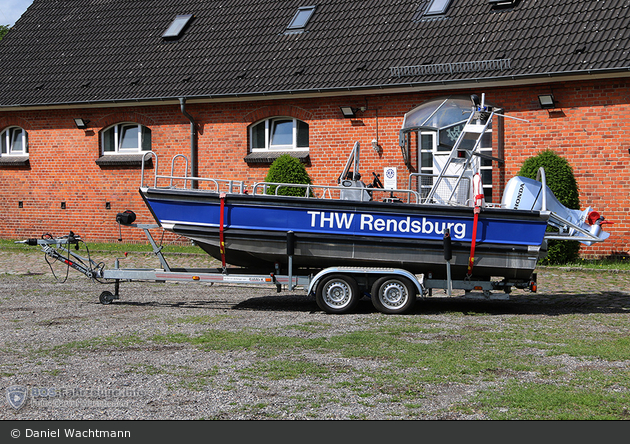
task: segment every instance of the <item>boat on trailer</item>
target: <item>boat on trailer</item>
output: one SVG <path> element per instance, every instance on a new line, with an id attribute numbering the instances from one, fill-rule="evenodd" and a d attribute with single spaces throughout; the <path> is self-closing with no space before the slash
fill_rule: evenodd
<path id="1" fill-rule="evenodd" d="M 372 183 L 365 185 L 359 173 L 360 144 L 356 142 L 336 185 L 304 185 L 259 182 L 249 187 L 242 181 L 188 176 L 188 160 L 180 154 L 171 160 L 171 175 L 159 175 L 157 154 L 153 153 L 154 173 L 152 183 L 145 183 L 144 166 L 139 192 L 159 225 L 166 230 L 190 239 L 221 263 L 225 274 L 227 265 L 242 267 L 253 273 L 284 272 L 306 274 L 323 273 L 345 278 L 332 284 L 319 280 L 311 290 L 317 294 L 320 307 L 329 312 L 343 312 L 348 308 L 335 300 L 346 298 L 348 291 L 374 295 L 387 290 L 386 274 L 373 271 L 380 269 L 400 270 L 450 290 L 453 282 L 493 282 L 492 288 L 532 288 L 535 281 L 535 268 L 539 259 L 545 256 L 549 239 L 577 240 L 588 245 L 605 240 L 610 235 L 601 228 L 607 221 L 591 208 L 582 211 L 565 208 L 547 187 L 543 168 L 536 180 L 516 176 L 508 182 L 500 204 L 485 203 L 479 171 L 474 171 L 474 156 L 482 156 L 480 144 L 493 119 L 503 116 L 500 109 L 484 105 L 483 95 L 481 100 L 473 96 L 470 115 L 453 147 L 443 170 L 437 175 L 412 173 L 406 189 L 385 189 L 376 173 Z M 282 196 L 281 189 L 302 188 L 302 196 Z M 469 155 L 463 160 L 458 151 L 462 143 L 468 143 Z M 178 162 L 184 162 L 184 175 L 174 175 Z M 412 183 L 419 180 L 432 186 L 412 189 Z M 394 285 L 393 290 L 397 295 L 400 288 Z"/>

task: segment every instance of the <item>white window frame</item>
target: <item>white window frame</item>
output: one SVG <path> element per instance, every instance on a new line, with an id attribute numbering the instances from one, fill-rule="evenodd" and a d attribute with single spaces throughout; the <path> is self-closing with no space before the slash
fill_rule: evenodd
<path id="1" fill-rule="evenodd" d="M 486 131 L 487 139 L 482 139 L 481 144 L 479 147 L 479 152 L 487 156 L 492 157 L 493 155 L 493 143 L 495 136 L 494 131 L 491 127 Z M 492 201 L 493 185 L 493 181 L 482 180 L 483 188 L 487 203 Z M 487 165 L 483 165 L 484 161 L 484 158 L 478 157 L 479 167 L 479 171 L 483 178 L 483 172 L 489 173 L 491 180 L 492 178 L 494 169 L 491 162 Z"/>
<path id="2" fill-rule="evenodd" d="M 437 150 L 437 145 L 438 133 L 435 131 L 420 131 L 417 133 L 418 137 L 418 151 L 419 155 L 418 164 L 418 170 L 423 174 L 427 174 L 431 175 L 435 174 L 435 164 L 434 157 Z M 420 182 L 418 185 L 418 191 L 420 192 L 423 199 L 428 195 L 433 186 L 433 177 L 430 181 Z M 430 166 L 422 166 L 422 160 L 424 156 L 428 156 L 431 164 Z M 422 141 L 425 137 L 431 141 L 426 147 Z"/>
<path id="3" fill-rule="evenodd" d="M 298 135 L 298 122 L 308 125 L 307 123 L 296 118 L 283 116 L 277 116 L 259 121 L 249 127 L 250 152 L 284 151 L 308 151 L 310 147 L 297 147 Z M 278 122 L 287 120 L 292 121 L 292 144 L 273 144 L 273 129 Z M 254 148 L 254 128 L 263 123 L 265 124 L 265 147 Z"/>
<path id="4" fill-rule="evenodd" d="M 101 132 L 101 149 L 103 155 L 114 155 L 137 154 L 152 151 L 152 146 L 149 146 L 149 150 L 143 150 L 143 139 L 144 133 L 143 129 L 147 129 L 150 133 L 150 128 L 134 122 L 121 122 L 107 128 Z M 120 148 L 123 127 L 133 127 L 137 127 L 137 143 L 135 147 L 131 148 Z M 106 133 L 113 130 L 113 134 L 114 150 L 112 151 L 106 150 Z"/>
<path id="5" fill-rule="evenodd" d="M 28 136 L 26 130 L 18 126 L 9 126 L 0 133 L 0 156 L 28 156 Z M 15 131 L 21 131 L 21 148 L 18 152 L 14 148 Z"/>

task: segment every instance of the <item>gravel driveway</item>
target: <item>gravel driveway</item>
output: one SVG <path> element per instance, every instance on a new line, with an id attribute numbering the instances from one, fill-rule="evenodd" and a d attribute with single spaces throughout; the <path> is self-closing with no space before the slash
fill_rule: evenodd
<path id="1" fill-rule="evenodd" d="M 96 283 L 71 270 L 65 283 L 65 268 L 55 265 L 56 280 L 39 251 L 0 251 L 0 376 L 4 390 L 11 386 L 29 387 L 30 397 L 19 410 L 5 402 L 0 409 L 0 419 L 74 420 L 84 419 L 485 419 L 483 413 L 460 411 L 452 407 L 494 383 L 481 379 L 475 384 L 429 382 L 423 385 L 423 394 L 411 404 L 381 390 L 366 394 L 356 390 L 355 373 L 387 371 L 388 363 L 378 359 L 344 356 L 333 351 L 287 350 L 287 354 L 268 356 L 266 349 L 255 344 L 217 349 L 185 339 L 221 332 L 221 340 L 237 341 L 240 335 L 251 338 L 258 334 L 279 338 L 326 338 L 402 320 L 423 322 L 455 328 L 471 320 L 461 315 L 473 314 L 483 328 L 499 328 L 509 317 L 540 317 L 602 313 L 625 314 L 630 307 L 630 275 L 623 273 L 590 273 L 553 269 L 539 269 L 539 291 L 536 295 L 516 290 L 509 301 L 476 301 L 438 296 L 419 301 L 408 316 L 386 316 L 375 311 L 368 299 L 362 300 L 355 314 L 338 316 L 324 314 L 304 291 L 276 293 L 275 288 L 227 285 L 138 282 L 121 284 L 121 299 L 107 306 L 97 302 L 100 292 L 111 287 Z M 284 359 L 310 365 L 309 369 L 326 369 L 326 377 L 318 377 L 309 370 L 302 375 L 275 373 L 266 366 Z M 122 266 L 156 266 L 153 258 L 137 252 L 124 259 Z M 208 266 L 209 258 L 198 256 L 177 256 L 178 265 Z M 266 367 L 267 373 L 256 373 Z M 109 264 L 114 258 L 104 257 Z"/>

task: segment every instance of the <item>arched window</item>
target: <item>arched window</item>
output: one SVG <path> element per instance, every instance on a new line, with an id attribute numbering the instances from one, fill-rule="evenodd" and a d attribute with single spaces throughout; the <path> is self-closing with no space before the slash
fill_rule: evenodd
<path id="1" fill-rule="evenodd" d="M 272 117 L 259 122 L 249 127 L 250 149 L 251 152 L 270 151 L 283 151 L 300 150 L 304 151 L 309 149 L 309 125 L 303 121 L 290 117 Z"/>
<path id="2" fill-rule="evenodd" d="M 23 129 L 17 126 L 12 126 L 5 129 L 0 135 L 1 155 L 4 156 L 28 156 L 28 141 L 27 132 Z"/>
<path id="3" fill-rule="evenodd" d="M 103 154 L 129 154 L 138 153 L 151 150 L 151 130 L 143 125 L 132 123 L 121 123 L 112 126 L 102 132 L 101 137 L 101 143 Z"/>

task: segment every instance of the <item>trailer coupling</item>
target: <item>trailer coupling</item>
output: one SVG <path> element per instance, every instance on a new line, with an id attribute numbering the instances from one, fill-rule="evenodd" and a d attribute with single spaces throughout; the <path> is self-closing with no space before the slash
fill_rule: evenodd
<path id="1" fill-rule="evenodd" d="M 71 251 L 70 246 L 74 246 L 75 251 L 79 251 L 79 245 L 82 241 L 81 237 L 70 231 L 68 235 L 55 238 L 48 234 L 43 235 L 41 239 L 31 238 L 21 241 L 16 241 L 15 244 L 25 244 L 31 246 L 39 246 L 45 255 L 52 272 L 52 266 L 48 258 L 61 262 L 92 279 L 96 279 L 102 276 L 102 272 L 104 267 L 104 263 L 97 263 L 89 257 L 89 251 L 86 246 L 88 257 L 84 257 L 75 252 Z"/>

